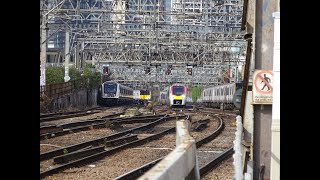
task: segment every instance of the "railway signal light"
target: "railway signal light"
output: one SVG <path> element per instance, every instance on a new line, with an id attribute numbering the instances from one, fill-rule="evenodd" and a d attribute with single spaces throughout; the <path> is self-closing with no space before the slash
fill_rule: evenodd
<path id="1" fill-rule="evenodd" d="M 108 75 L 109 73 L 109 68 L 105 66 L 103 68 L 103 73 L 104 75 Z"/>
<path id="2" fill-rule="evenodd" d="M 187 66 L 187 71 L 188 75 L 192 75 L 192 66 Z"/>
<path id="3" fill-rule="evenodd" d="M 172 66 L 173 65 L 168 65 L 167 70 L 166 72 L 168 72 L 165 74 L 170 75 L 171 74 Z"/>
<path id="4" fill-rule="evenodd" d="M 145 74 L 151 73 L 150 72 L 150 67 L 145 67 Z"/>

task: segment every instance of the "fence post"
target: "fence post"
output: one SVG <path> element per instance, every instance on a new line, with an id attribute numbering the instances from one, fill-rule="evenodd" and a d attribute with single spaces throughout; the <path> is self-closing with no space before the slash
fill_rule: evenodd
<path id="1" fill-rule="evenodd" d="M 235 169 L 235 180 L 243 180 L 242 165 L 242 155 L 241 148 L 242 130 L 242 120 L 241 116 L 238 115 L 236 118 L 236 123 L 237 129 L 235 133 L 235 139 L 233 143 L 234 143 L 234 150 L 235 152 L 233 156 L 234 160 L 233 164 Z"/>

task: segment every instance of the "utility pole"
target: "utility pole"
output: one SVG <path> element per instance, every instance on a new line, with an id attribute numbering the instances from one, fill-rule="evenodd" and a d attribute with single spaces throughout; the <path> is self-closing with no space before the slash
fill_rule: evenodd
<path id="1" fill-rule="evenodd" d="M 69 42 L 69 33 L 70 32 L 66 31 L 65 38 L 65 74 L 64 81 L 67 82 L 70 80 L 69 73 L 69 57 L 70 59 L 69 47 L 70 43 Z"/>
<path id="2" fill-rule="evenodd" d="M 77 34 L 76 37 L 76 44 L 75 55 L 75 59 L 74 63 L 75 61 L 75 66 L 78 70 L 80 67 L 80 58 L 79 53 L 80 55 L 79 51 L 79 47 L 80 45 L 77 39 Z"/>
<path id="3" fill-rule="evenodd" d="M 47 47 L 46 38 L 47 29 L 46 22 L 46 16 L 43 16 L 42 18 L 41 35 L 41 44 L 40 61 L 40 79 L 40 86 L 44 86 L 46 83 L 45 71 L 46 61 L 46 51 Z"/>

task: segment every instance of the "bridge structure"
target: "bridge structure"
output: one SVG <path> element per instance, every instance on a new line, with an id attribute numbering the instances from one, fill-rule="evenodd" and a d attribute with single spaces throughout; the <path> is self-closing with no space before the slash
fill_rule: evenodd
<path id="1" fill-rule="evenodd" d="M 80 69 L 84 63 L 90 63 L 95 66 L 98 71 L 102 71 L 103 66 L 107 66 L 112 74 L 111 79 L 140 88 L 155 85 L 166 86 L 175 82 L 182 82 L 192 85 L 196 84 L 206 86 L 241 80 L 240 74 L 245 62 L 246 50 L 246 44 L 241 31 L 243 0 L 118 0 L 40 0 L 40 27 L 42 31 L 42 42 L 48 43 L 60 33 L 65 34 L 62 40 L 65 50 L 65 64 L 67 71 L 70 64 L 70 57 L 73 61 L 72 65 Z M 41 71 L 45 71 L 46 56 L 43 55 L 41 61 Z M 41 51 L 44 55 L 45 51 L 44 46 Z"/>

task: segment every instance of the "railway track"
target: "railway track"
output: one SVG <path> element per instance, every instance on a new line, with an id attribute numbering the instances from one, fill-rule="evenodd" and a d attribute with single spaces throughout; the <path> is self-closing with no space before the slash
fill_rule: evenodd
<path id="1" fill-rule="evenodd" d="M 56 120 L 60 119 L 64 119 L 74 117 L 84 116 L 96 113 L 101 112 L 102 108 L 100 107 L 98 108 L 93 108 L 85 110 L 79 111 L 68 112 L 54 113 L 50 114 L 40 115 L 40 122 L 47 122 Z"/>
<path id="2" fill-rule="evenodd" d="M 80 113 L 94 110 L 100 110 L 104 108 L 102 107 L 92 107 L 94 108 L 90 108 L 83 110 L 74 111 L 64 112 L 48 113 L 40 113 L 40 118 L 44 118 L 49 117 L 63 115 L 67 115 Z"/>
<path id="3" fill-rule="evenodd" d="M 40 155 L 40 160 L 43 161 L 51 158 L 55 158 L 55 163 L 62 162 L 66 164 L 57 166 L 41 173 L 40 175 L 42 178 L 49 175 L 57 172 L 69 167 L 81 165 L 81 164 L 94 161 L 98 158 L 98 159 L 114 153 L 124 149 L 139 145 L 147 142 L 151 140 L 156 139 L 168 133 L 171 133 L 175 131 L 175 127 L 168 128 L 164 128 L 159 132 L 157 133 L 138 140 L 133 136 L 129 136 L 132 142 L 129 142 L 129 140 L 125 139 L 126 144 L 118 146 L 117 147 L 108 149 L 104 148 L 105 145 L 112 144 L 112 139 L 114 144 L 119 144 L 119 142 L 116 142 L 117 139 L 134 132 L 142 132 L 147 130 L 161 123 L 170 119 L 174 119 L 177 117 L 170 117 L 164 116 L 166 117 L 162 117 L 155 121 L 139 127 L 130 129 L 113 135 L 86 142 L 52 151 L 44 153 Z M 83 150 L 80 150 L 88 147 L 89 146 L 96 146 L 95 148 L 91 148 Z M 103 144 L 103 146 L 99 147 L 98 144 Z M 64 154 L 67 150 L 68 154 Z M 73 151 L 75 153 L 69 153 Z"/>
<path id="4" fill-rule="evenodd" d="M 232 157 L 230 162 L 230 158 L 231 156 L 234 152 L 232 145 L 230 148 L 224 149 L 221 151 L 215 154 L 214 158 L 210 160 L 203 161 L 201 166 L 200 167 L 200 175 L 201 179 L 212 179 L 218 177 L 227 177 L 231 178 L 233 174 Z M 165 157 L 160 157 L 162 158 L 157 159 L 127 173 L 120 176 L 115 179 L 117 180 L 122 180 L 135 179 L 139 177 L 163 159 Z M 199 150 L 201 146 L 213 140 L 220 135 L 225 129 L 225 124 L 223 120 L 224 119 L 219 118 L 220 124 L 218 129 L 211 134 L 206 137 L 201 139 L 201 140 L 196 141 L 196 146 Z M 226 176 L 226 171 L 220 170 L 221 173 L 213 173 L 213 170 L 218 167 L 224 163 L 230 163 L 225 167 L 229 168 L 229 172 Z M 227 126 L 229 127 L 230 123 L 228 121 Z M 208 157 L 204 157 L 203 159 L 209 159 Z M 229 162 L 225 162 L 227 158 Z M 200 121 L 198 122 L 202 122 L 204 121 Z M 227 131 L 229 131 L 228 128 Z M 226 132 L 223 133 L 226 134 Z M 231 161 L 231 166 L 230 164 Z M 134 178 L 129 178 L 132 177 Z"/>
<path id="5" fill-rule="evenodd" d="M 115 163 L 115 161 L 111 161 L 111 159 L 117 159 L 118 156 L 118 161 L 123 161 L 121 157 L 125 154 L 119 155 L 114 155 L 106 160 L 101 160 L 107 156 L 113 154 L 120 151 L 120 149 L 113 150 L 114 153 L 112 153 L 112 149 L 116 148 L 113 146 L 122 146 L 123 142 L 125 138 L 132 138 L 127 140 L 128 144 L 136 141 L 136 136 L 127 135 L 126 137 L 120 135 L 119 139 L 119 142 L 117 138 L 113 139 L 113 140 L 116 145 L 112 144 L 111 140 L 109 141 L 103 141 L 110 144 L 105 147 L 102 142 L 103 147 L 98 145 L 94 147 L 87 146 L 81 147 L 78 151 L 80 151 L 73 154 L 78 154 L 79 157 L 72 157 L 72 152 L 67 154 L 63 154 L 55 157 L 55 163 L 62 163 L 66 164 L 80 160 L 79 165 L 73 164 L 68 167 L 82 166 L 82 170 L 88 171 L 88 173 L 80 173 L 77 177 L 85 179 L 91 178 L 96 179 L 100 177 L 104 177 L 104 178 L 108 177 L 114 179 L 114 177 L 121 179 L 121 178 L 130 177 L 129 179 L 134 179 L 133 177 L 139 177 L 141 174 L 136 175 L 130 174 L 136 171 L 142 173 L 148 170 L 163 158 L 165 154 L 162 153 L 166 152 L 169 153 L 172 149 L 163 147 L 167 147 L 159 144 L 159 140 L 148 142 L 147 147 L 145 143 L 141 147 L 141 144 L 132 145 L 132 147 L 125 148 L 128 155 L 134 152 L 139 152 L 139 149 L 141 149 L 141 154 L 142 152 L 146 153 L 146 157 L 143 157 L 140 161 L 136 166 L 134 166 L 133 162 L 136 162 L 136 160 L 132 159 L 133 157 L 128 156 L 128 159 L 130 162 L 124 164 L 130 165 L 131 168 L 126 168 L 127 170 L 121 168 L 123 163 Z M 211 131 L 210 128 L 211 126 L 208 125 L 208 121 L 205 117 L 201 120 L 197 121 L 192 121 L 193 125 L 192 124 L 193 135 L 198 139 L 197 144 L 197 149 L 199 149 L 202 143 L 205 145 L 219 138 L 220 135 L 213 135 L 206 137 L 202 138 L 200 134 L 201 131 Z M 201 151 L 215 151 L 206 154 L 213 154 L 215 155 L 211 155 L 211 160 L 207 158 L 205 162 L 203 161 L 200 167 L 205 166 L 203 165 L 209 164 L 207 169 L 211 169 L 217 167 L 218 170 L 220 165 L 223 159 L 227 159 L 230 155 L 223 156 L 222 153 L 227 152 L 227 147 L 223 147 L 215 150 L 213 149 L 206 149 Z M 108 166 L 108 171 L 99 171 L 103 166 L 99 165 L 97 168 L 93 168 L 91 172 L 89 167 L 95 167 L 94 163 L 87 167 L 83 167 L 83 165 L 95 162 L 94 160 L 92 161 L 81 160 L 81 157 L 90 157 L 95 158 L 100 159 L 99 164 L 105 164 L 102 162 L 107 162 L 104 166 Z M 66 173 L 71 172 L 75 172 L 79 171 L 78 168 L 72 168 L 68 170 L 65 170 L 63 174 L 59 174 L 58 176 L 52 176 L 57 177 L 63 178 L 68 174 L 64 174 Z M 150 129 L 148 130 L 146 129 L 140 132 L 140 133 L 148 131 L 154 135 L 158 133 L 165 132 L 169 127 L 164 126 L 161 131 L 153 132 L 155 131 Z M 174 142 L 175 136 L 171 135 L 165 135 L 174 132 L 172 129 L 172 132 L 167 132 L 162 136 L 162 140 L 166 136 L 174 137 L 169 140 Z M 225 128 L 221 123 L 221 127 L 219 126 L 220 131 L 221 135 L 225 130 L 229 128 L 228 122 Z M 209 170 L 204 177 L 201 176 L 201 178 L 210 179 L 210 172 L 213 170 Z M 154 155 L 153 158 L 148 157 L 148 152 L 153 152 Z M 209 161 L 213 161 L 215 159 L 214 165 L 210 165 Z M 53 173 L 59 172 L 66 168 L 61 167 L 63 168 Z M 142 169 L 135 169 L 133 168 L 141 166 Z M 109 164 L 114 164 L 113 168 L 109 167 Z M 110 173 L 111 169 L 114 169 L 114 173 Z M 90 172 L 94 174 L 91 175 L 86 175 Z M 149 133 L 146 137 L 151 137 Z M 206 153 L 202 152 L 201 156 Z M 110 174 L 117 174 L 117 176 L 112 175 Z M 199 135 L 194 134 L 199 132 Z M 120 168 L 118 171 L 116 167 Z M 122 174 L 125 172 L 130 172 L 128 173 Z M 123 138 L 121 143 L 120 139 Z M 174 148 L 175 147 L 171 145 L 173 149 Z M 94 156 L 95 153 L 98 156 Z M 48 175 L 43 174 L 47 177 Z M 214 112 L 216 114 L 220 114 L 215 112 Z M 145 165 L 142 164 L 143 161 Z M 214 179 L 217 175 L 216 173 Z M 161 138 L 159 137 L 154 139 Z M 203 112 L 207 114 L 207 112 Z M 135 146 L 139 146 L 138 148 Z M 153 149 L 153 151 L 149 150 Z M 97 154 L 101 153 L 101 155 Z M 164 154 L 161 156 L 159 155 Z M 74 176 L 71 177 L 75 178 Z"/>
<path id="6" fill-rule="evenodd" d="M 111 125 L 123 124 L 138 123 L 142 123 L 149 122 L 153 120 L 155 120 L 155 118 L 163 116 L 164 115 L 157 115 L 155 116 L 141 116 L 122 118 L 107 118 L 111 116 L 105 116 L 100 119 L 94 118 L 96 119 L 91 119 L 84 121 L 78 121 L 69 123 L 65 123 L 56 125 L 49 125 L 40 127 L 40 140 L 52 138 L 64 135 L 81 131 L 89 130 L 93 128 L 104 127 L 108 127 Z M 123 113 L 118 113 L 121 114 Z"/>
<path id="7" fill-rule="evenodd" d="M 113 180 L 126 180 L 135 179 L 139 177 L 149 170 L 155 165 L 162 160 L 165 156 L 162 157 L 157 159 L 135 169 L 116 178 Z M 196 141 L 196 147 L 198 148 L 209 141 L 210 141 L 216 137 L 223 131 L 224 127 L 224 123 L 222 119 L 219 119 L 219 124 L 218 128 L 208 135 L 203 138 L 199 139 L 201 140 Z M 207 173 L 211 168 L 212 167 L 216 167 L 214 166 L 220 162 L 220 160 L 226 155 L 222 155 L 221 158 L 217 159 L 216 158 L 213 162 L 209 163 L 204 167 L 203 168 L 203 173 Z M 203 122 L 203 120 L 200 120 L 200 122 Z"/>

